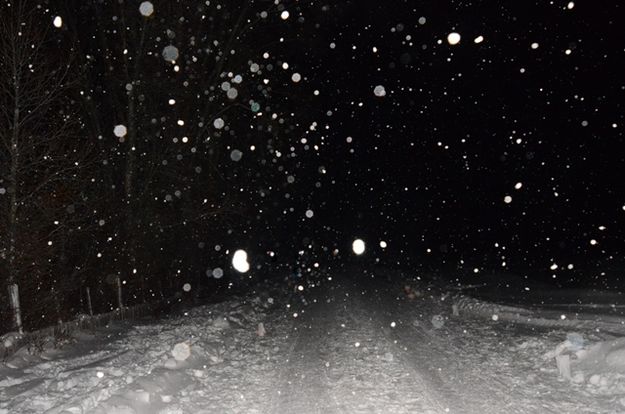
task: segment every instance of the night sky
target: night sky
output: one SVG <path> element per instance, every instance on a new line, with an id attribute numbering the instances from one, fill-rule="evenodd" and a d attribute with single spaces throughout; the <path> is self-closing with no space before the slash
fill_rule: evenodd
<path id="1" fill-rule="evenodd" d="M 489 2 L 371 2 L 344 3 L 327 11 L 336 28 L 317 31 L 316 41 L 323 37 L 330 51 L 313 49 L 310 53 L 322 62 L 315 66 L 314 81 L 323 83 L 324 108 L 333 113 L 319 122 L 329 125 L 319 160 L 329 170 L 322 189 L 311 196 L 311 204 L 317 207 L 313 225 L 326 224 L 338 229 L 345 238 L 362 234 L 372 241 L 387 240 L 390 244 L 386 254 L 405 264 L 425 263 L 461 268 L 460 273 L 479 271 L 516 273 L 546 279 L 560 278 L 584 283 L 623 263 L 624 184 L 620 175 L 625 161 L 623 134 L 623 79 L 622 14 L 618 4 L 600 8 L 587 3 L 547 2 L 493 4 Z M 461 43 L 452 46 L 445 39 L 450 31 L 461 34 Z M 385 87 L 386 96 L 380 99 L 372 93 L 377 84 Z M 576 272 L 562 269 L 572 263 Z M 620 275 L 610 274 L 612 282 Z"/>
<path id="2" fill-rule="evenodd" d="M 502 2 L 480 1 L 188 1 L 42 1 L 3 3 L 2 90 L 26 93 L 19 105 L 28 118 L 14 135 L 13 93 L 2 94 L 0 187 L 3 281 L 22 283 L 26 301 L 42 301 L 41 292 L 57 291 L 49 300 L 72 303 L 79 289 L 90 286 L 102 292 L 102 308 L 115 304 L 110 284 L 117 276 L 130 291 L 129 300 L 137 301 L 183 284 L 213 282 L 214 268 L 224 269 L 228 281 L 238 280 L 229 263 L 235 249 L 247 250 L 257 271 L 275 251 L 274 262 L 289 267 L 302 251 L 323 267 L 332 260 L 391 266 L 417 274 L 437 274 L 464 282 L 484 276 L 615 289 L 623 285 L 625 221 L 624 62 L 622 5 L 564 1 Z M 354 259 L 350 246 L 357 237 L 367 242 L 367 253 Z M 10 42 L 24 46 L 25 57 L 15 56 Z M 15 67 L 22 75 L 20 89 L 13 84 Z M 19 137 L 20 151 L 11 149 L 13 135 Z M 18 177 L 8 167 L 18 159 Z M 13 256 L 9 240 L 16 234 Z M 54 93 L 40 93 L 43 84 Z M 139 9 L 149 2 L 152 11 Z"/>

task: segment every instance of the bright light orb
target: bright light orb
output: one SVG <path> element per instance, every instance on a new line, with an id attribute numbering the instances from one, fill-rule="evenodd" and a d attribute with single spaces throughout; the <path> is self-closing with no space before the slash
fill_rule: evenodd
<path id="1" fill-rule="evenodd" d="M 384 86 L 380 85 L 379 85 L 374 88 L 374 95 L 377 97 L 382 97 L 386 96 L 386 91 Z"/>
<path id="2" fill-rule="evenodd" d="M 232 264 L 235 269 L 236 270 L 241 273 L 246 273 L 250 268 L 248 261 L 248 257 L 246 251 L 242 250 L 238 250 L 233 254 Z"/>
<path id="3" fill-rule="evenodd" d="M 364 253 L 365 249 L 365 245 L 364 241 L 360 239 L 355 239 L 352 244 L 352 248 L 353 252 L 357 255 L 360 255 Z"/>
<path id="4" fill-rule="evenodd" d="M 214 120 L 213 125 L 215 129 L 220 129 L 224 128 L 225 124 L 224 120 L 222 118 L 218 118 Z"/>
<path id="5" fill-rule="evenodd" d="M 139 8 L 140 12 L 144 17 L 148 17 L 152 15 L 154 11 L 154 7 L 152 3 L 149 1 L 145 1 L 141 3 Z"/>
<path id="6" fill-rule="evenodd" d="M 116 125 L 114 128 L 114 135 L 119 138 L 121 138 L 125 137 L 127 133 L 127 129 L 125 125 L 123 125 L 119 124 L 121 125 Z"/>
<path id="7" fill-rule="evenodd" d="M 460 42 L 461 38 L 460 34 L 456 32 L 452 32 L 448 34 L 447 39 L 447 40 L 450 45 L 456 45 Z"/>

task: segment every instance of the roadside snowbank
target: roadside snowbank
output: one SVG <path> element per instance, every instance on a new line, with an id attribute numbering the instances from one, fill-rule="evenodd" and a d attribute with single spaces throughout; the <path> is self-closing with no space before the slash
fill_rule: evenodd
<path id="1" fill-rule="evenodd" d="M 462 295 L 454 297 L 453 304 L 457 307 L 459 314 L 488 320 L 493 324 L 516 324 L 541 329 L 536 337 L 511 348 L 510 351 L 521 353 L 528 361 L 532 361 L 536 369 L 558 375 L 560 379 L 569 382 L 572 389 L 609 399 L 625 410 L 625 352 L 625 318 L 593 313 L 584 313 L 564 314 L 550 309 L 515 307 L 486 302 Z"/>
<path id="2" fill-rule="evenodd" d="M 21 349 L 0 367 L 0 413 L 24 413 L 75 414 L 182 413 L 182 407 L 189 407 L 192 400 L 215 388 L 211 383 L 220 380 L 212 367 L 241 356 L 238 342 L 241 335 L 232 332 L 241 328 L 249 330 L 248 341 L 256 335 L 256 327 L 272 304 L 257 298 L 249 301 L 231 302 L 195 308 L 178 317 L 160 321 L 156 324 L 134 326 L 126 332 L 115 332 L 116 340 L 107 343 L 107 329 L 103 330 L 91 339 L 86 350 L 79 346 L 61 351 L 49 350 L 36 357 Z"/>
<path id="3" fill-rule="evenodd" d="M 348 275 L 333 275 L 332 280 L 294 292 L 279 291 L 271 297 L 233 298 L 227 302 L 192 309 L 154 323 L 134 326 L 114 324 L 93 334 L 84 334 L 66 347 L 36 357 L 20 352 L 0 367 L 0 414 L 17 413 L 83 414 L 212 413 L 334 412 L 373 413 L 393 412 L 462 413 L 625 413 L 625 342 L 610 330 L 598 329 L 581 316 L 576 325 L 558 325 L 561 319 L 549 310 L 504 306 L 453 297 L 446 289 L 413 281 L 397 284 L 397 279 L 372 277 L 369 273 L 353 272 Z M 527 319 L 547 321 L 540 324 L 525 324 Z M 460 305 L 456 316 L 453 305 Z"/>
<path id="4" fill-rule="evenodd" d="M 583 313 L 577 312 L 571 313 L 536 307 L 532 309 L 523 307 L 503 305 L 479 300 L 463 295 L 456 295 L 453 300 L 459 311 L 480 317 L 496 320 L 519 323 L 536 326 L 584 330 L 596 330 L 625 336 L 625 318 L 621 317 L 596 313 Z"/>

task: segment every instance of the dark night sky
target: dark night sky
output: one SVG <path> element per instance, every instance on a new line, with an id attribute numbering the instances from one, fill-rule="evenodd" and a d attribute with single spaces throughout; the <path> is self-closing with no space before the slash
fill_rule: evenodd
<path id="1" fill-rule="evenodd" d="M 256 48 L 270 52 L 272 63 L 288 62 L 290 66 L 276 85 L 278 111 L 290 110 L 291 129 L 280 129 L 266 146 L 267 136 L 236 128 L 213 138 L 227 144 L 217 165 L 229 187 L 245 195 L 246 220 L 232 223 L 231 241 L 267 249 L 279 244 L 291 252 L 305 241 L 346 250 L 356 236 L 366 238 L 374 256 L 407 267 L 452 268 L 460 274 L 509 272 L 552 280 L 551 264 L 558 263 L 557 280 L 598 281 L 602 271 L 613 272 L 600 283 L 616 282 L 624 262 L 625 185 L 620 177 L 625 161 L 623 102 L 625 84 L 621 72 L 625 62 L 622 41 L 623 13 L 619 4 L 597 6 L 588 2 L 548 1 L 523 2 L 355 1 L 333 2 L 282 2 L 257 37 L 245 38 Z M 162 107 L 146 110 L 151 118 L 155 110 L 171 119 L 194 121 L 194 98 L 181 82 L 201 83 L 202 71 L 194 78 L 172 74 L 160 61 L 153 74 L 164 79 Z M 165 2 L 157 5 L 156 33 L 172 28 L 186 60 L 191 52 L 189 22 L 177 18 L 178 6 Z M 99 7 L 112 16 L 93 15 L 79 31 L 88 50 L 101 51 L 97 38 L 84 35 L 95 26 L 110 33 L 117 28 L 115 8 Z M 205 185 L 188 167 L 190 172 L 176 171 L 188 192 L 202 192 Z M 258 147 L 256 154 L 246 152 L 242 162 L 233 164 L 229 156 L 232 148 Z M 164 123 L 162 128 L 141 132 L 167 137 L 181 129 Z M 450 45 L 446 38 L 451 31 L 461 34 L 460 44 Z M 295 85 L 290 79 L 291 70 L 302 73 L 303 81 Z M 106 101 L 111 96 L 105 85 L 95 102 Z M 375 97 L 373 90 L 378 84 L 385 87 L 386 97 Z M 382 239 L 390 243 L 384 254 L 375 247 Z M 163 105 L 170 96 L 179 101 L 175 108 Z M 277 14 L 286 8 L 292 17 L 282 21 Z M 163 195 L 181 186 L 176 183 L 162 189 Z M 112 116 L 108 123 L 123 121 L 123 113 Z M 156 39 L 155 51 L 167 44 Z M 571 263 L 576 272 L 564 270 Z M 315 214 L 307 219 L 307 208 Z"/>
<path id="2" fill-rule="evenodd" d="M 289 257 L 307 241 L 346 252 L 355 236 L 364 238 L 370 248 L 367 257 L 409 268 L 450 269 L 459 275 L 505 273 L 552 279 L 551 265 L 558 264 L 557 281 L 599 282 L 604 285 L 619 283 L 624 262 L 625 184 L 621 178 L 625 160 L 623 101 L 625 93 L 622 7 L 617 3 L 599 6 L 586 2 L 401 1 L 279 2 L 260 1 L 223 3 L 157 1 L 154 16 L 141 17 L 135 4 L 96 2 L 47 2 L 42 15 L 47 21 L 57 14 L 64 16 L 64 28 L 55 32 L 58 50 L 74 52 L 86 103 L 80 122 L 96 143 L 98 187 L 91 190 L 121 200 L 128 145 L 112 135 L 114 125 L 128 123 L 130 85 L 138 93 L 137 185 L 149 189 L 138 195 L 137 207 L 147 212 L 136 219 L 145 236 L 145 266 L 150 269 L 154 248 L 189 264 L 189 268 L 213 266 L 212 260 L 228 260 L 222 252 L 209 259 L 197 246 L 222 243 L 228 248 L 246 247 L 261 254 L 275 248 Z M 124 210 L 113 204 L 89 209 L 106 222 L 89 235 L 96 251 L 124 253 Z M 206 199 L 219 208 L 232 200 L 233 215 L 220 224 L 210 223 L 186 228 Z M 213 37 L 227 39 L 241 11 L 248 10 L 252 29 L 237 40 L 223 70 L 217 63 L 220 53 L 229 53 L 228 39 L 215 46 Z M 220 90 L 221 81 L 239 73 L 244 74 L 238 99 L 229 101 Z M 181 57 L 174 63 L 163 59 L 162 52 L 169 43 L 177 45 Z M 224 111 L 226 129 L 212 128 L 215 115 L 208 110 Z M 446 36 L 453 31 L 462 35 L 459 45 L 449 45 Z M 250 105 L 255 98 L 266 114 L 257 118 Z M 241 163 L 230 159 L 232 149 L 243 150 Z M 263 75 L 250 72 L 251 62 L 261 63 Z M 383 85 L 387 96 L 376 97 L 374 87 Z M 380 239 L 390 244 L 384 253 L 377 247 Z M 303 81 L 294 83 L 290 77 L 296 71 Z M 279 18 L 283 9 L 291 12 L 288 19 Z M 126 67 L 137 56 L 136 70 Z M 190 146 L 179 142 L 186 133 Z M 243 110 L 230 113 L 230 104 Z"/>
<path id="3" fill-rule="evenodd" d="M 376 244 L 381 238 L 390 242 L 387 254 L 405 263 L 429 262 L 456 266 L 464 258 L 464 273 L 476 267 L 488 272 L 505 270 L 551 277 L 550 264 L 557 263 L 561 269 L 570 263 L 588 279 L 617 264 L 622 265 L 625 188 L 621 175 L 625 161 L 623 102 L 625 84 L 623 79 L 622 6 L 576 2 L 570 10 L 566 1 L 510 2 L 457 2 L 361 1 L 344 2 L 315 17 L 321 26 L 312 37 L 308 28 L 300 33 L 310 37 L 311 84 L 320 86 L 324 109 L 333 113 L 318 122 L 329 127 L 314 136 L 325 143 L 315 161 L 329 170 L 307 202 L 316 212 L 311 224 L 304 219 L 298 233 L 323 233 L 319 225 L 328 225 L 341 231 L 344 248 L 358 234 Z M 459 44 L 451 47 L 445 37 L 454 30 L 463 37 Z M 388 93 L 383 99 L 373 95 L 374 86 L 383 85 Z M 558 278 L 580 277 L 579 273 L 557 270 Z M 473 43 L 477 36 L 484 36 L 484 42 Z M 512 203 L 503 202 L 506 195 L 512 196 Z M 418 23 L 420 16 L 427 18 L 424 25 Z"/>
<path id="4" fill-rule="evenodd" d="M 73 314 L 86 287 L 98 293 L 97 312 L 131 305 L 190 283 L 212 293 L 215 288 L 291 274 L 300 251 L 310 249 L 307 259 L 323 269 L 356 261 L 370 270 L 379 262 L 413 276 L 437 275 L 461 282 L 491 281 L 493 287 L 546 282 L 565 287 L 625 289 L 625 103 L 625 14 L 619 2 L 552 0 L 503 1 L 379 0 L 306 1 L 300 0 L 114 0 L 26 0 L 0 3 L 0 90 L 4 115 L 0 116 L 0 241 L 0 280 L 23 291 L 24 323 L 30 330 L 48 324 L 41 309 L 56 309 L 59 318 Z M 250 253 L 253 271 L 238 273 L 232 265 L 232 253 L 240 248 Z M 357 258 L 350 250 L 355 238 L 365 239 L 367 251 Z M 111 286 L 117 279 L 124 287 L 125 305 Z M 447 42 L 450 32 L 460 34 L 460 43 Z M 11 322 L 0 316 L 0 331 Z M 376 87 L 384 87 L 385 96 L 375 96 Z"/>
<path id="5" fill-rule="evenodd" d="M 39 0 L 0 4 L 2 38 L 0 71 L 22 75 L 0 77 L 0 88 L 29 96 L 25 101 L 10 93 L 2 95 L 5 116 L 1 117 L 0 222 L 18 238 L 0 237 L 0 249 L 18 252 L 8 257 L 9 283 L 17 282 L 33 304 L 48 299 L 41 294 L 55 288 L 65 296 L 63 310 L 70 313 L 78 289 L 89 287 L 103 291 L 100 309 L 110 309 L 115 299 L 106 280 L 123 280 L 132 302 L 187 282 L 224 285 L 253 278 L 254 271 L 242 276 L 230 265 L 234 250 L 247 249 L 255 264 L 269 263 L 268 250 L 279 253 L 273 260 L 290 268 L 300 250 L 310 247 L 312 260 L 329 264 L 332 250 L 339 249 L 338 263 L 385 264 L 416 274 L 440 274 L 469 283 L 483 277 L 618 289 L 625 287 L 625 136 L 625 59 L 623 6 L 616 2 L 523 1 L 357 0 L 330 1 L 226 0 L 220 1 L 152 0 L 150 13 L 141 12 L 141 1 Z M 353 257 L 350 243 L 359 236 L 368 244 L 364 256 Z M 29 121 L 14 129 L 10 114 L 29 113 Z M 447 36 L 456 31 L 462 39 L 451 45 Z M 52 87 L 54 94 L 41 94 L 41 84 Z M 386 96 L 375 96 L 375 87 L 384 87 Z M 31 323 L 41 316 L 32 306 Z"/>

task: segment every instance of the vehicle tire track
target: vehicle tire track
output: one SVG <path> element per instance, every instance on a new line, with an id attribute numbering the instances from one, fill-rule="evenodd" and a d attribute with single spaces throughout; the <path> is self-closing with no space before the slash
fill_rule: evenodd
<path id="1" fill-rule="evenodd" d="M 359 297 L 358 287 L 348 284 L 336 284 L 331 292 L 327 291 L 306 311 L 306 316 L 294 324 L 298 331 L 287 354 L 288 360 L 282 368 L 277 385 L 281 394 L 273 400 L 270 413 L 381 413 L 385 412 L 402 413 L 446 413 L 445 405 L 423 377 L 421 372 L 401 359 L 393 358 L 391 354 L 400 355 L 391 340 L 376 326 L 375 309 L 369 308 Z"/>
<path id="2" fill-rule="evenodd" d="M 292 342 L 286 353 L 286 359 L 278 377 L 278 390 L 273 395 L 271 407 L 267 412 L 278 413 L 342 414 L 346 412 L 340 402 L 332 392 L 331 381 L 328 376 L 327 369 L 333 356 L 330 338 L 334 337 L 336 333 L 332 331 L 333 322 L 336 316 L 335 302 L 318 303 L 307 308 L 305 314 L 293 322 L 290 338 Z"/>

